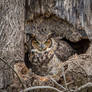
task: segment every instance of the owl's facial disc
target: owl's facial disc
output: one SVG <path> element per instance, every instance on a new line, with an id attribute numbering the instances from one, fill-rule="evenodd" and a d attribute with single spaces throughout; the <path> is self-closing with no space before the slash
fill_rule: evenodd
<path id="1" fill-rule="evenodd" d="M 51 47 L 52 41 L 51 39 L 48 39 L 44 42 L 37 41 L 35 38 L 33 41 L 32 39 L 32 46 L 35 47 L 33 48 L 38 50 L 41 51 L 45 51 L 46 49 Z"/>

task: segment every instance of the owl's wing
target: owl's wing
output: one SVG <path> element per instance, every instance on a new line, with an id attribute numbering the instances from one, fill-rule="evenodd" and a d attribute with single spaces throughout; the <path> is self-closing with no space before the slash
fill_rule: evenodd
<path id="1" fill-rule="evenodd" d="M 67 60 L 70 56 L 74 54 L 74 50 L 73 49 L 68 43 L 64 41 L 58 40 L 58 46 L 56 51 L 55 52 L 56 56 L 62 61 L 63 61 Z"/>

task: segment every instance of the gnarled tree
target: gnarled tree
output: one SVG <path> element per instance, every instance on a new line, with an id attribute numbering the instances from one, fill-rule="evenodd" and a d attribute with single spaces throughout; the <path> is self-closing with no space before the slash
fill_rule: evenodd
<path id="1" fill-rule="evenodd" d="M 92 83 L 91 85 L 92 79 L 92 71 L 91 73 L 92 66 L 91 61 L 92 63 L 92 56 L 91 58 L 92 53 L 90 53 L 92 49 L 91 40 L 91 33 L 92 27 L 91 29 L 92 21 L 92 1 L 90 0 L 0 0 L 0 91 L 14 92 L 22 90 L 21 84 L 22 85 L 24 84 L 26 88 L 28 87 L 32 87 L 32 85 L 36 86 L 37 85 L 45 85 L 48 83 L 52 86 L 54 86 L 59 89 L 67 92 L 68 90 L 76 92 L 91 92 L 92 88 Z M 36 19 L 40 17 L 38 16 L 43 16 L 49 18 L 50 16 L 54 16 L 64 20 L 67 23 L 64 25 L 70 24 L 70 30 L 72 25 L 72 32 L 69 30 L 63 31 L 63 37 L 67 40 L 68 40 L 70 44 L 75 48 L 73 49 L 77 48 L 79 53 L 78 54 L 73 56 L 62 65 L 66 66 L 67 64 L 68 68 L 65 73 L 64 70 L 62 74 L 60 80 L 56 82 L 56 81 L 52 79 L 51 78 L 49 82 L 48 79 L 41 77 L 37 76 L 36 74 L 35 78 L 33 75 L 27 73 L 30 72 L 25 65 L 24 60 L 24 53 L 25 55 L 24 48 L 24 37 L 25 39 L 24 32 L 24 22 L 34 21 Z M 49 87 L 47 87 L 46 91 L 48 92 L 49 89 L 52 89 L 58 91 L 57 89 Z M 31 88 L 24 90 L 26 91 L 35 89 L 36 92 L 37 87 L 34 87 L 36 88 Z M 56 31 L 56 33 L 62 34 L 61 30 Z M 58 23 L 58 20 L 55 22 Z M 16 75 L 18 76 L 16 78 L 15 74 Z M 15 70 L 11 69 L 14 68 Z M 38 88 L 42 88 L 41 87 L 38 87 Z M 54 23 L 50 24 L 53 25 L 53 24 Z M 45 88 L 46 87 L 42 87 L 43 88 Z M 86 50 L 84 49 L 87 48 Z M 22 84 L 21 82 L 22 79 Z M 52 84 L 54 83 L 55 85 Z"/>

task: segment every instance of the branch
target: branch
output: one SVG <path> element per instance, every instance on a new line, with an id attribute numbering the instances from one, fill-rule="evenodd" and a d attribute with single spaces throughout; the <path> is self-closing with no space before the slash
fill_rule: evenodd
<path id="1" fill-rule="evenodd" d="M 50 77 L 51 80 L 57 85 L 63 89 L 66 90 L 66 88 L 61 85 L 54 80 L 54 79 Z"/>
<path id="2" fill-rule="evenodd" d="M 85 88 L 92 87 L 92 83 L 91 82 L 87 82 L 89 83 L 83 85 L 73 92 L 78 92 L 83 89 Z"/>
<path id="3" fill-rule="evenodd" d="M 12 66 L 8 64 L 5 60 L 0 57 L 0 60 L 4 63 L 11 68 L 18 78 L 20 82 L 21 83 L 23 88 L 25 88 L 25 87 L 22 81 L 15 70 L 14 70 Z"/>
<path id="4" fill-rule="evenodd" d="M 64 80 L 66 88 L 67 89 L 66 77 L 65 75 L 64 66 L 62 66 L 62 73 Z"/>
<path id="5" fill-rule="evenodd" d="M 36 87 L 31 87 L 27 88 L 22 91 L 19 92 L 25 92 L 37 89 L 50 89 L 54 90 L 58 92 L 64 92 L 62 91 L 61 91 L 54 87 L 48 86 L 34 86 Z"/>

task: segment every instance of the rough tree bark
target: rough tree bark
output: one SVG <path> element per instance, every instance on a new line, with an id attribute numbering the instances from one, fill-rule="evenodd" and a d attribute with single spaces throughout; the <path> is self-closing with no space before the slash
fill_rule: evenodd
<path id="1" fill-rule="evenodd" d="M 43 15 L 45 15 L 46 13 L 47 18 L 50 14 L 54 14 L 58 17 L 67 21 L 71 24 L 78 29 L 80 29 L 85 30 L 88 35 L 88 37 L 91 41 L 91 34 L 92 27 L 91 29 L 92 21 L 92 2 L 91 0 L 0 0 L 0 57 L 4 59 L 9 64 L 10 64 L 13 68 L 17 61 L 18 62 L 24 61 L 24 18 L 25 20 L 24 13 L 24 3 L 26 7 L 26 20 L 32 19 L 32 20 L 36 17 L 42 14 Z M 92 81 L 92 72 L 89 71 L 92 69 L 92 63 L 91 65 L 92 59 L 91 55 L 89 55 L 89 51 L 92 51 L 92 46 L 90 43 L 90 46 L 86 54 L 88 55 L 81 55 L 72 57 L 72 61 L 71 59 L 65 62 L 68 64 L 69 69 L 66 74 L 67 75 L 66 78 L 67 76 L 71 77 L 66 79 L 70 82 L 71 82 L 72 78 L 76 81 L 75 84 L 68 85 L 70 86 L 70 88 L 74 85 L 77 87 L 76 85 L 80 84 L 78 85 L 84 84 L 90 81 Z M 13 91 L 11 86 L 10 88 L 10 85 L 15 82 L 16 85 L 16 83 L 13 77 L 14 77 L 14 72 L 0 59 L 0 92 L 2 91 L 2 92 L 7 89 L 7 92 L 14 92 L 14 88 Z M 25 78 L 23 83 L 26 85 L 31 85 L 29 80 L 25 82 L 25 80 L 28 78 Z M 75 80 L 78 78 L 84 83 L 81 83 L 78 81 Z M 91 89 L 88 90 L 90 91 L 85 90 L 87 91 L 81 91 L 79 92 L 91 92 Z M 63 84 L 62 78 L 61 81 L 61 85 Z M 15 92 L 19 91 L 17 90 L 15 90 Z M 31 81 L 31 83 L 33 79 L 31 79 Z M 77 76 L 74 75 L 78 74 L 77 75 Z M 26 3 L 24 2 L 26 1 Z M 31 77 L 30 75 L 29 77 Z M 80 75 L 80 79 L 79 77 Z M 12 86 L 14 87 L 14 85 Z M 48 92 L 48 90 L 46 91 Z M 87 61 L 89 62 L 86 62 Z"/>
<path id="2" fill-rule="evenodd" d="M 50 1 L 46 0 L 45 1 L 41 0 L 34 1 L 36 0 L 34 0 L 30 1 L 32 0 L 27 0 L 28 4 L 28 7 L 26 8 L 30 8 L 30 13 L 28 13 L 28 15 L 29 17 L 26 17 L 28 18 L 30 17 L 31 19 L 33 16 L 34 15 L 45 14 L 47 13 L 54 14 L 59 17 L 63 19 L 68 21 L 69 23 L 74 25 L 75 27 L 79 29 L 81 28 L 85 30 L 88 34 L 90 37 L 90 33 L 91 31 L 89 30 L 92 30 L 91 26 L 92 24 L 92 16 L 91 18 L 92 14 L 92 8 L 91 4 L 92 6 L 92 1 L 90 0 L 84 0 L 86 1 L 82 0 L 75 0 L 77 1 L 73 0 L 48 0 Z"/>
<path id="3" fill-rule="evenodd" d="M 23 43 L 24 35 L 23 37 L 24 33 L 24 0 L 0 0 L 0 57 L 5 60 L 9 64 L 13 67 L 13 65 L 14 65 L 16 61 L 23 61 L 24 59 L 24 48 Z M 0 92 L 1 92 L 1 89 L 6 89 L 8 86 L 9 85 L 13 82 L 14 73 L 9 66 L 7 66 L 0 58 Z"/>
<path id="4" fill-rule="evenodd" d="M 91 58 L 92 52 L 91 54 L 92 49 L 91 40 L 91 36 L 92 32 L 91 34 L 92 27 L 91 29 L 92 21 L 92 17 L 91 19 L 92 11 L 91 10 L 92 6 L 91 8 L 92 1 L 90 0 L 84 0 L 86 1 L 82 0 L 44 0 L 46 1 L 42 0 L 25 0 L 27 1 L 26 4 L 26 20 L 33 20 L 34 22 L 35 18 L 37 18 L 42 15 L 42 16 L 49 17 L 50 15 L 54 15 L 58 17 L 59 18 L 63 19 L 69 23 L 70 24 L 74 26 L 77 30 L 78 33 L 78 30 L 82 30 L 79 32 L 82 33 L 82 37 L 81 39 L 89 39 L 90 41 L 90 45 L 88 49 L 84 54 L 85 55 L 77 55 L 73 56 L 70 60 L 66 61 L 68 64 L 68 69 L 66 73 L 66 81 L 71 82 L 71 80 L 76 81 L 73 84 L 67 85 L 71 89 L 74 85 L 78 87 L 77 88 L 86 83 L 90 81 L 91 81 L 92 76 L 92 72 L 90 71 L 92 67 L 91 61 L 92 63 L 92 56 Z M 88 89 L 86 88 L 82 90 L 79 91 L 82 92 L 91 92 L 91 90 L 92 88 Z M 72 35 L 71 36 L 71 37 L 74 36 L 74 39 L 76 39 L 72 42 L 76 42 L 80 40 L 75 40 L 77 39 L 77 35 Z M 82 31 L 85 31 L 87 35 L 86 34 L 86 38 L 84 32 Z M 57 23 L 59 22 L 57 21 L 56 21 Z M 67 35 L 69 36 L 71 34 Z M 62 86 L 63 82 L 61 84 Z M 64 80 L 60 80 L 62 81 L 63 81 Z M 75 31 L 74 29 L 73 31 Z M 70 40 L 69 38 L 68 40 Z M 83 43 L 85 43 L 84 41 Z M 86 43 L 85 45 L 87 45 Z M 86 59 L 83 59 L 84 58 Z"/>

